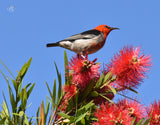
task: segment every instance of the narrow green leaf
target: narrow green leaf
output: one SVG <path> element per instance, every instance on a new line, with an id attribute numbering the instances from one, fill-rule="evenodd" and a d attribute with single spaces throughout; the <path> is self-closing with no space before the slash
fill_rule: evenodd
<path id="1" fill-rule="evenodd" d="M 50 101 L 49 103 L 48 98 L 47 96 L 46 108 L 45 117 L 45 125 L 46 123 L 48 114 L 50 105 Z"/>
<path id="2" fill-rule="evenodd" d="M 114 103 L 114 102 L 105 96 L 103 96 L 103 95 L 99 93 L 99 95 L 107 100 L 112 103 Z"/>
<path id="3" fill-rule="evenodd" d="M 65 72 L 65 84 L 68 85 L 69 85 L 69 74 L 68 63 L 68 59 L 66 51 L 64 49 L 64 58 Z"/>
<path id="4" fill-rule="evenodd" d="M 139 94 L 137 91 L 130 87 L 128 89 L 137 94 Z"/>
<path id="5" fill-rule="evenodd" d="M 27 88 L 32 84 L 30 83 L 26 85 L 25 88 Z"/>
<path id="6" fill-rule="evenodd" d="M 151 119 L 152 118 L 148 118 L 143 124 L 144 125 L 149 125 L 149 123 Z"/>
<path id="7" fill-rule="evenodd" d="M 26 108 L 27 98 L 27 91 L 25 87 L 22 91 L 22 104 L 21 105 L 23 110 L 27 109 Z"/>
<path id="8" fill-rule="evenodd" d="M 58 70 L 56 63 L 55 64 L 55 65 L 57 73 L 59 84 L 58 90 L 57 101 L 57 105 L 60 101 L 60 99 L 62 95 L 62 90 L 61 92 L 62 87 L 61 89 L 62 85 L 61 80 L 61 76 Z"/>
<path id="9" fill-rule="evenodd" d="M 84 106 L 85 110 L 87 110 L 96 104 L 93 103 L 93 101 L 90 101 L 89 103 Z"/>
<path id="10" fill-rule="evenodd" d="M 64 118 L 68 119 L 72 116 L 70 116 L 64 113 L 59 113 L 57 114 Z"/>
<path id="11" fill-rule="evenodd" d="M 24 116 L 24 125 L 29 125 L 29 123 L 26 113 Z"/>
<path id="12" fill-rule="evenodd" d="M 136 118 L 137 117 L 134 117 L 131 123 L 131 125 L 134 125 Z"/>
<path id="13" fill-rule="evenodd" d="M 3 103 L 2 107 L 5 114 L 5 116 L 9 117 L 7 116 L 9 116 L 9 111 L 7 106 L 4 100 Z"/>
<path id="14" fill-rule="evenodd" d="M 136 125 L 142 125 L 142 123 L 144 120 L 144 118 L 143 118 L 137 122 Z"/>
<path id="15" fill-rule="evenodd" d="M 78 108 L 78 112 L 80 112 L 85 109 L 86 112 L 89 108 L 90 108 L 95 105 L 93 102 L 93 100 L 91 101 L 79 109 Z"/>
<path id="16" fill-rule="evenodd" d="M 6 125 L 5 122 L 7 118 L 5 117 L 0 120 L 0 125 Z"/>
<path id="17" fill-rule="evenodd" d="M 76 123 L 80 121 L 86 116 L 88 112 L 87 112 L 83 114 L 78 117 L 77 118 L 75 122 Z"/>
<path id="18" fill-rule="evenodd" d="M 10 112 L 8 106 L 5 96 L 3 90 L 2 92 L 4 100 L 5 103 L 8 110 L 8 112 Z"/>
<path id="19" fill-rule="evenodd" d="M 19 115 L 18 113 L 12 113 L 12 115 L 16 116 L 20 116 Z"/>
<path id="20" fill-rule="evenodd" d="M 35 83 L 33 83 L 29 90 L 27 92 L 27 97 L 28 99 L 35 85 Z"/>
<path id="21" fill-rule="evenodd" d="M 53 99 L 52 93 L 47 82 L 45 82 L 50 95 L 53 101 Z"/>
<path id="22" fill-rule="evenodd" d="M 17 82 L 13 79 L 11 79 L 15 89 L 16 92 L 18 88 Z"/>
<path id="23" fill-rule="evenodd" d="M 8 82 L 8 88 L 10 100 L 12 108 L 12 112 L 15 113 L 16 112 L 16 108 L 17 108 L 15 104 L 15 101 L 13 92 Z"/>
<path id="24" fill-rule="evenodd" d="M 8 71 L 14 79 L 15 79 L 14 75 L 12 73 L 9 69 L 3 62 L 1 59 L 0 61 Z"/>
<path id="25" fill-rule="evenodd" d="M 18 86 L 18 92 L 19 94 L 22 88 L 22 82 L 20 82 Z"/>
<path id="26" fill-rule="evenodd" d="M 81 95 L 81 97 L 82 95 L 81 100 L 84 100 L 92 90 L 95 83 L 95 79 L 93 79 L 87 86 L 84 91 Z"/>
<path id="27" fill-rule="evenodd" d="M 4 78 L 9 85 L 9 82 L 7 78 L 1 70 L 0 71 L 1 73 Z"/>
<path id="28" fill-rule="evenodd" d="M 23 65 L 17 76 L 16 81 L 20 83 L 22 83 L 20 82 L 24 79 L 23 78 L 28 70 L 29 67 L 31 63 L 32 58 L 30 58 L 28 62 Z"/>
<path id="29" fill-rule="evenodd" d="M 53 95 L 51 96 L 53 96 L 52 103 L 56 104 L 55 103 L 56 97 L 56 79 L 54 79 L 53 91 Z"/>
<path id="30" fill-rule="evenodd" d="M 112 78 L 112 74 L 113 73 L 109 72 L 105 75 L 104 79 L 104 83 L 105 82 L 111 79 Z"/>
<path id="31" fill-rule="evenodd" d="M 109 89 L 110 88 L 114 95 L 116 95 L 117 91 L 116 93 L 116 88 L 115 90 L 112 86 L 108 85 Z"/>
<path id="32" fill-rule="evenodd" d="M 36 115 L 37 116 L 36 123 L 37 121 L 37 125 L 39 125 L 39 112 L 40 108 L 38 107 Z"/>
<path id="33" fill-rule="evenodd" d="M 103 83 L 104 78 L 104 74 L 102 74 L 98 80 L 94 88 L 96 89 L 100 87 Z"/>

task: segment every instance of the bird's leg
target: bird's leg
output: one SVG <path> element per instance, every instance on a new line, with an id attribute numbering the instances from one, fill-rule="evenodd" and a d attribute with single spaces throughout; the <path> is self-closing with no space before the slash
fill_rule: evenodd
<path id="1" fill-rule="evenodd" d="M 78 59 L 81 59 L 79 58 L 85 59 L 85 57 L 82 53 L 78 53 L 77 56 Z"/>
<path id="2" fill-rule="evenodd" d="M 84 59 L 85 59 L 85 56 L 83 55 L 80 56 Z"/>

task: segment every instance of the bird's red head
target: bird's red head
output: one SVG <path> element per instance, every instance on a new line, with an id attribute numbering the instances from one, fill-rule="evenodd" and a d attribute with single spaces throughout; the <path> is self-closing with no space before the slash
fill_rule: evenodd
<path id="1" fill-rule="evenodd" d="M 115 28 L 105 25 L 101 25 L 97 26 L 96 28 L 93 28 L 102 32 L 104 36 L 104 38 L 105 40 L 107 36 L 110 32 L 111 31 L 115 29 L 119 29 L 120 28 Z"/>

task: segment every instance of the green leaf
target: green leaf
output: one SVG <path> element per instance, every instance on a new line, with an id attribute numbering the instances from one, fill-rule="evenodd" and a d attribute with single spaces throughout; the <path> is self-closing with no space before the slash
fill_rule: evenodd
<path id="1" fill-rule="evenodd" d="M 143 124 L 144 125 L 149 125 L 149 123 L 151 119 L 152 118 L 148 118 Z"/>
<path id="2" fill-rule="evenodd" d="M 81 95 L 81 100 L 84 100 L 89 94 L 92 90 L 95 83 L 95 79 L 93 79 L 87 86 L 84 91 Z"/>
<path id="3" fill-rule="evenodd" d="M 55 104 L 56 96 L 56 79 L 54 79 L 53 92 L 53 96 L 52 103 Z"/>
<path id="4" fill-rule="evenodd" d="M 28 99 L 35 85 L 35 83 L 33 83 L 29 90 L 27 92 L 27 97 Z"/>
<path id="5" fill-rule="evenodd" d="M 12 73 L 9 69 L 3 62 L 1 59 L 0 61 L 8 71 L 14 79 L 15 79 L 14 75 Z"/>
<path id="6" fill-rule="evenodd" d="M 18 86 L 17 82 L 13 79 L 11 79 L 15 89 L 16 92 L 18 88 Z"/>
<path id="7" fill-rule="evenodd" d="M 112 78 L 112 72 L 108 72 L 105 76 L 104 78 L 104 82 L 108 81 L 109 80 Z"/>
<path id="8" fill-rule="evenodd" d="M 78 110 L 76 114 L 77 115 L 79 115 L 87 111 L 88 111 L 88 109 L 95 105 L 93 102 L 93 100 L 91 101 L 79 109 Z"/>
<path id="9" fill-rule="evenodd" d="M 104 74 L 102 74 L 98 80 L 94 88 L 96 89 L 100 87 L 103 83 L 104 79 Z"/>
<path id="10" fill-rule="evenodd" d="M 139 94 L 137 91 L 130 87 L 128 89 L 137 94 Z"/>
<path id="11" fill-rule="evenodd" d="M 16 108 L 17 108 L 15 104 L 15 101 L 13 92 L 8 82 L 8 87 L 10 100 L 12 108 L 12 112 L 15 113 L 16 112 Z"/>
<path id="12" fill-rule="evenodd" d="M 64 113 L 59 113 L 57 114 L 64 118 L 68 119 L 72 116 L 70 116 Z"/>
<path id="13" fill-rule="evenodd" d="M 65 72 L 65 84 L 68 85 L 69 85 L 69 74 L 68 63 L 68 59 L 65 49 L 64 51 L 64 58 Z"/>
<path id="14" fill-rule="evenodd" d="M 29 67 L 31 63 L 32 58 L 30 58 L 28 62 L 24 64 L 19 72 L 17 77 L 16 80 L 17 82 L 21 83 L 23 79 L 23 78 L 28 70 Z"/>
<path id="15" fill-rule="evenodd" d="M 0 120 L 0 125 L 6 125 L 5 122 L 7 118 L 5 117 Z"/>
<path id="16" fill-rule="evenodd" d="M 3 101 L 3 105 L 2 106 L 5 116 L 9 117 L 9 111 L 7 106 L 5 102 L 6 101 Z M 2 113 L 1 112 L 1 114 L 2 114 Z"/>
<path id="17" fill-rule="evenodd" d="M 75 124 L 76 123 L 80 121 L 86 116 L 88 112 L 87 112 L 83 114 L 76 118 Z"/>
<path id="18" fill-rule="evenodd" d="M 57 104 L 59 104 L 62 94 L 62 89 L 61 91 L 62 87 L 61 89 L 62 85 L 61 80 L 61 75 L 58 70 L 56 63 L 55 64 L 55 65 L 57 73 L 59 84 L 58 91 L 57 100 Z"/>
<path id="19" fill-rule="evenodd" d="M 105 96 L 103 96 L 103 95 L 99 93 L 99 95 L 107 100 L 112 103 L 114 103 L 114 102 Z"/>
<path id="20" fill-rule="evenodd" d="M 52 93 L 47 82 L 45 82 L 50 95 L 53 100 L 53 98 Z"/>
<path id="21" fill-rule="evenodd" d="M 142 123 L 144 120 L 144 118 L 143 118 L 137 122 L 136 125 L 142 125 Z"/>
<path id="22" fill-rule="evenodd" d="M 25 125 L 29 125 L 29 123 L 26 113 L 24 116 L 24 123 L 23 124 Z"/>
<path id="23" fill-rule="evenodd" d="M 38 107 L 36 115 L 37 117 L 36 122 L 37 120 L 37 125 L 39 125 L 39 114 L 40 108 Z"/>
<path id="24" fill-rule="evenodd" d="M 112 86 L 108 85 L 109 89 L 110 88 L 114 95 L 116 95 L 117 91 L 116 93 L 116 88 L 115 90 Z"/>
<path id="25" fill-rule="evenodd" d="M 49 112 L 50 102 L 48 102 L 48 97 L 47 99 L 46 106 L 45 119 L 45 124 L 46 124 L 48 112 Z"/>
<path id="26" fill-rule="evenodd" d="M 2 92 L 3 96 L 6 107 L 8 110 L 8 112 L 10 112 L 8 106 L 5 96 L 3 90 Z"/>
<path id="27" fill-rule="evenodd" d="M 22 102 L 21 105 L 23 110 L 27 109 L 26 108 L 27 98 L 27 91 L 25 87 L 22 91 L 22 100 L 21 98 Z"/>
<path id="28" fill-rule="evenodd" d="M 131 125 L 134 125 L 136 118 L 137 117 L 134 117 L 131 123 Z"/>
<path id="29" fill-rule="evenodd" d="M 93 103 L 93 101 L 90 101 L 89 103 L 84 106 L 85 110 L 87 110 L 96 104 Z"/>
<path id="30" fill-rule="evenodd" d="M 0 71 L 1 73 L 4 78 L 9 85 L 9 82 L 7 78 L 1 70 Z"/>

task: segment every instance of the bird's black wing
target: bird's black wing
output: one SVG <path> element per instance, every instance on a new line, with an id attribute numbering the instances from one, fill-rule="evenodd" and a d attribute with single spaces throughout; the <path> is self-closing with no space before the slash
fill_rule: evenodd
<path id="1" fill-rule="evenodd" d="M 100 31 L 93 29 L 94 30 L 89 30 L 81 33 L 79 34 L 74 35 L 63 40 L 61 41 L 71 41 L 71 42 L 76 40 L 79 39 L 90 39 L 102 34 Z"/>

